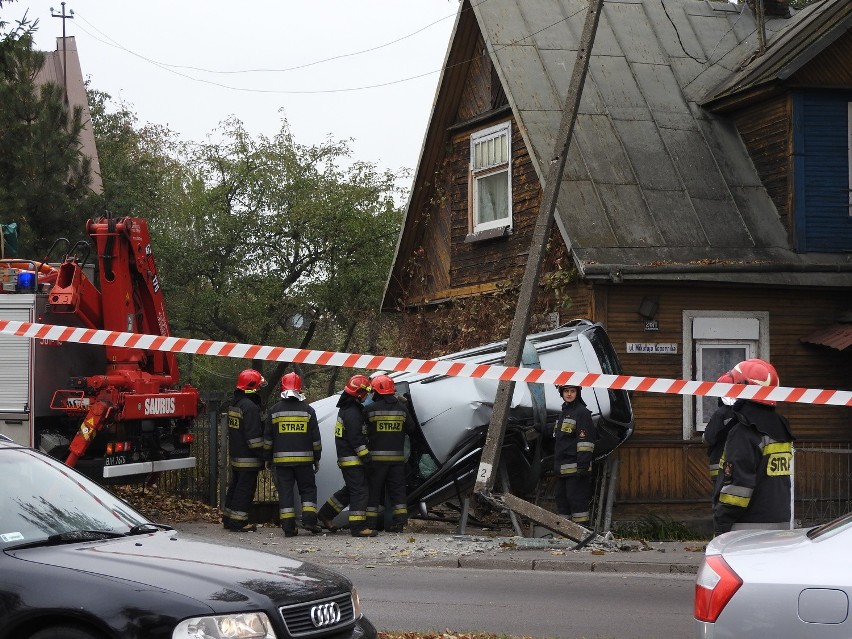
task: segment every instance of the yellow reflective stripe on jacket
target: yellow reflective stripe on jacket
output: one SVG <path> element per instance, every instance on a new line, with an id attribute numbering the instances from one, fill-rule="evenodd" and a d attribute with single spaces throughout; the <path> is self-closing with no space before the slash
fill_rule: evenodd
<path id="1" fill-rule="evenodd" d="M 753 493 L 753 489 L 734 485 L 729 485 L 722 488 L 719 497 L 719 502 L 721 503 L 744 508 L 748 507 Z"/>
<path id="2" fill-rule="evenodd" d="M 738 507 L 747 508 L 750 502 L 750 498 L 745 498 L 725 493 L 721 493 L 719 497 L 719 501 L 720 503 Z"/>
<path id="3" fill-rule="evenodd" d="M 793 447 L 791 442 L 775 442 L 768 438 L 764 438 L 762 449 L 763 456 L 766 458 L 766 476 L 771 477 L 788 476 L 792 474 L 792 451 Z"/>
<path id="4" fill-rule="evenodd" d="M 283 412 L 272 415 L 272 423 L 275 431 L 280 434 L 295 433 L 307 433 L 308 429 L 309 417 L 303 413 L 299 412 Z"/>
<path id="5" fill-rule="evenodd" d="M 792 453 L 792 442 L 774 442 L 776 443 L 766 444 L 763 448 L 763 454 L 766 455 L 777 453 Z"/>
<path id="6" fill-rule="evenodd" d="M 370 413 L 369 417 L 369 421 L 375 425 L 376 432 L 402 432 L 405 420 L 405 414 L 395 410 L 389 411 L 384 411 L 378 410 Z"/>

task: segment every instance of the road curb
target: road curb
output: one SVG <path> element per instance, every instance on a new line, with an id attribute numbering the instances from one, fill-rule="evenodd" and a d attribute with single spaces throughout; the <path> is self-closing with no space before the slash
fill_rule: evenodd
<path id="1" fill-rule="evenodd" d="M 574 572 L 662 574 L 685 575 L 696 575 L 698 570 L 698 565 L 662 562 L 637 562 L 613 560 L 607 561 L 597 561 L 581 559 L 566 560 L 562 559 L 525 559 L 475 556 L 462 556 L 457 558 L 417 560 L 411 563 L 415 566 L 433 568 L 454 568 L 475 569 Z"/>
<path id="2" fill-rule="evenodd" d="M 503 569 L 512 570 L 534 570 L 534 560 L 530 559 L 503 558 L 495 557 L 467 556 L 463 556 L 458 559 L 459 568 Z"/>

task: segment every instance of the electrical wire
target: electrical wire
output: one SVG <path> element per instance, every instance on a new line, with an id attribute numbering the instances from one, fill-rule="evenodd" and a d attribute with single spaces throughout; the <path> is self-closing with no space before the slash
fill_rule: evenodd
<path id="1" fill-rule="evenodd" d="M 140 57 L 153 64 L 163 67 L 192 70 L 208 73 L 217 74 L 275 73 L 294 71 L 307 68 L 328 62 L 373 52 L 401 42 L 419 34 L 439 23 L 456 16 L 456 13 L 438 19 L 410 33 L 380 45 L 352 52 L 341 54 L 286 68 L 280 68 L 229 70 L 221 70 L 185 65 L 173 64 L 152 59 L 142 56 L 128 49 L 99 29 L 78 12 L 74 15 L 83 20 L 93 29 L 111 42 L 105 41 L 84 30 L 90 36 L 103 43 Z M 472 6 L 471 9 L 484 4 L 490 0 L 481 0 Z"/>
<path id="2" fill-rule="evenodd" d="M 188 80 L 234 91 L 265 94 L 304 95 L 352 92 L 386 87 L 408 82 L 438 73 L 443 69 L 437 69 L 395 80 L 374 84 L 343 88 L 306 90 L 287 90 L 239 87 L 193 76 L 177 70 L 182 68 L 214 72 L 209 70 L 165 63 L 149 58 L 125 47 L 98 29 L 77 12 L 74 17 L 79 17 L 112 42 L 109 42 L 95 35 L 78 24 L 78 28 L 95 40 L 104 44 L 121 50 L 163 70 Z M 406 36 L 373 48 L 341 55 L 286 69 L 268 70 L 274 72 L 284 72 L 304 68 L 325 62 L 358 55 L 386 47 L 411 37 L 447 18 L 442 18 Z M 495 49 L 495 52 L 517 45 L 528 39 L 570 19 L 585 9 L 583 8 L 551 24 Z M 239 73 L 260 72 L 260 69 L 250 70 L 215 73 Z M 447 69 L 469 63 L 469 59 L 447 67 Z M 475 7 L 483 4 L 489 0 L 481 0 Z"/>

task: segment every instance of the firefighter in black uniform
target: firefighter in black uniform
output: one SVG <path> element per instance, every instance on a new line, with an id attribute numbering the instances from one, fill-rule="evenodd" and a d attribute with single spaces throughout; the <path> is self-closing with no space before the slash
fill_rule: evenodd
<path id="1" fill-rule="evenodd" d="M 264 448 L 263 427 L 258 390 L 266 385 L 266 381 L 258 371 L 253 369 L 245 369 L 238 376 L 231 406 L 228 411 L 228 431 L 230 479 L 223 508 L 223 525 L 226 530 L 245 532 L 252 532 L 256 530 L 256 525 L 249 522 L 248 512 L 254 498 L 258 475 L 264 464 Z"/>
<path id="2" fill-rule="evenodd" d="M 320 534 L 322 529 L 317 523 L 317 489 L 315 475 L 319 467 L 322 446 L 318 423 L 314 409 L 305 401 L 302 392 L 302 379 L 296 372 L 284 374 L 281 380 L 281 398 L 269 411 L 266 423 L 265 442 L 271 451 L 271 461 L 279 498 L 279 519 L 285 537 L 297 536 L 294 485 L 298 487 L 302 508 L 302 527 L 314 534 Z"/>
<path id="3" fill-rule="evenodd" d="M 775 401 L 763 399 L 738 399 L 733 406 L 735 421 L 727 438 L 714 493 L 714 533 L 718 535 L 736 529 L 789 529 L 791 525 L 791 484 L 793 436 L 786 419 L 775 412 Z M 738 363 L 731 372 L 733 383 L 774 387 L 780 383 L 777 371 L 770 363 L 759 359 L 751 359 Z"/>
<path id="4" fill-rule="evenodd" d="M 560 385 L 556 387 L 563 400 L 562 411 L 554 426 L 554 469 L 557 479 L 557 513 L 578 524 L 588 526 L 590 519 L 590 504 L 592 495 L 593 481 L 591 470 L 597 433 L 591 414 L 581 397 L 581 390 L 580 386 Z"/>
<path id="5" fill-rule="evenodd" d="M 404 453 L 406 436 L 411 434 L 413 423 L 406 407 L 395 395 L 395 383 L 388 375 L 378 375 L 372 379 L 373 402 L 366 406 L 364 411 L 367 428 L 367 435 L 372 461 L 369 476 L 369 497 L 367 509 L 367 521 L 370 528 L 377 530 L 379 507 L 383 502 L 386 492 L 390 500 L 392 519 L 387 532 L 402 532 L 408 520 L 406 475 Z"/>
<path id="6" fill-rule="evenodd" d="M 716 479 L 719 473 L 720 467 L 719 462 L 723 452 L 727 436 L 734 423 L 733 398 L 724 397 L 718 399 L 718 406 L 710 418 L 701 439 L 707 446 L 709 473 L 711 484 L 715 486 Z M 733 383 L 733 378 L 728 372 L 717 378 L 717 383 Z"/>
<path id="7" fill-rule="evenodd" d="M 367 465 L 370 459 L 370 453 L 367 442 L 362 403 L 371 390 L 371 381 L 364 375 L 358 374 L 351 377 L 337 403 L 339 410 L 335 428 L 335 440 L 338 464 L 344 479 L 345 485 L 331 496 L 321 508 L 319 512 L 319 522 L 333 533 L 337 528 L 332 521 L 345 507 L 349 506 L 348 521 L 351 535 L 357 537 L 376 537 L 376 531 L 367 525 L 366 516 L 368 495 Z"/>

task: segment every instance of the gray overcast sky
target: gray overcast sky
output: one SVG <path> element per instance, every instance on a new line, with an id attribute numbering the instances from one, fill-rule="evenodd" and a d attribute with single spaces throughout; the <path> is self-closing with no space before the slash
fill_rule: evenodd
<path id="1" fill-rule="evenodd" d="M 274 135 L 285 116 L 300 144 L 317 144 L 329 136 L 335 139 L 355 138 L 352 144 L 354 159 L 377 163 L 384 168 L 415 168 L 458 6 L 458 0 L 249 0 L 245 2 L 158 0 L 131 3 L 124 0 L 67 0 L 65 9 L 75 11 L 74 19 L 66 21 L 66 33 L 76 37 L 84 77 L 91 77 L 91 86 L 131 103 L 141 121 L 167 125 L 185 140 L 202 141 L 230 114 L 240 118 L 252 134 Z M 55 38 L 62 35 L 62 20 L 51 17 L 51 8 L 60 13 L 60 0 L 20 0 L 3 6 L 2 18 L 10 23 L 29 10 L 29 18 L 40 20 L 35 43 L 40 50 L 55 50 Z"/>

